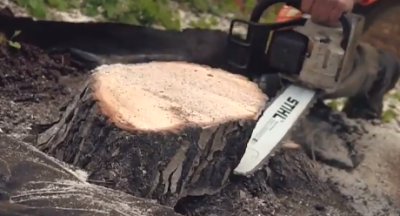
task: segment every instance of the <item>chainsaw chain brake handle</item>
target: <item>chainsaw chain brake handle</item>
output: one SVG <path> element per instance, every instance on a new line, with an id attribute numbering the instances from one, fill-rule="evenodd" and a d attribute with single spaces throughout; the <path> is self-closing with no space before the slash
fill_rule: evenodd
<path id="1" fill-rule="evenodd" d="M 303 17 L 297 18 L 286 22 L 274 23 L 259 23 L 262 15 L 268 8 L 278 3 L 283 3 L 296 8 L 300 8 L 301 0 L 260 0 L 254 8 L 251 14 L 250 20 L 236 19 L 232 20 L 230 27 L 227 44 L 227 59 L 229 64 L 249 77 L 259 77 L 260 75 L 277 73 L 281 74 L 292 75 L 299 77 L 304 69 L 307 56 L 310 57 L 310 49 L 314 50 L 309 40 L 315 39 L 313 35 L 307 35 L 310 28 L 305 29 L 306 32 L 301 32 L 302 26 L 310 26 L 310 22 L 314 27 L 327 30 L 331 28 L 314 24 L 309 20 Z M 343 14 L 340 18 L 341 29 L 340 34 L 340 46 L 345 53 L 352 34 L 352 22 L 347 14 Z M 237 35 L 234 35 L 234 28 L 238 25 L 243 26 L 247 26 L 247 34 L 244 39 L 240 39 Z M 330 43 L 328 36 L 324 42 L 322 37 L 319 42 L 326 43 Z M 320 87 L 322 88 L 331 87 L 332 84 Z M 341 58 L 336 66 L 340 68 Z M 297 27 L 299 31 L 295 31 Z M 338 28 L 335 28 L 337 33 Z"/>

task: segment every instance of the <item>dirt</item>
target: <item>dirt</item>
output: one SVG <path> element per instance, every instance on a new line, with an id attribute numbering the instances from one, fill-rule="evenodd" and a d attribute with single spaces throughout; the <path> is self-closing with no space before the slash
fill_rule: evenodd
<path id="1" fill-rule="evenodd" d="M 302 149 L 298 150 L 288 149 L 282 151 L 271 159 L 266 169 L 258 172 L 251 179 L 236 179 L 224 190 L 220 194 L 186 202 L 179 203 L 180 212 L 192 212 L 196 215 L 223 215 L 223 211 L 236 212 L 240 215 L 357 215 L 371 216 L 384 215 L 396 216 L 400 214 L 400 193 L 398 185 L 400 178 L 398 168 L 400 147 L 397 143 L 398 136 L 395 131 L 390 131 L 386 128 L 379 129 L 364 121 L 354 121 L 346 119 L 339 113 L 333 113 L 322 107 L 304 120 L 299 128 L 291 139 L 301 145 Z"/>
<path id="2" fill-rule="evenodd" d="M 16 49 L 5 44 L 0 46 L 0 127 L 3 132 L 12 134 L 17 133 L 28 133 L 32 124 L 45 124 L 55 121 L 59 114 L 59 109 L 62 103 L 65 103 L 68 98 L 84 79 L 86 71 L 78 69 L 72 66 L 68 54 L 48 55 L 42 50 L 29 44 L 21 43 L 21 49 Z"/>
<path id="3" fill-rule="evenodd" d="M 399 133 L 383 125 L 373 125 L 369 122 L 349 120 L 322 107 L 306 118 L 299 130 L 294 133 L 293 140 L 302 146 L 299 150 L 285 149 L 275 155 L 265 169 L 259 171 L 251 178 L 232 177 L 231 182 L 224 190 L 217 194 L 203 197 L 188 197 L 180 201 L 176 207 L 176 211 L 189 215 L 276 215 L 280 216 L 289 215 L 345 215 L 354 216 L 358 215 L 369 216 L 386 215 L 395 216 L 400 214 L 400 172 L 396 165 L 400 162 L 400 147 L 397 143 L 399 138 Z M 57 120 L 63 106 L 85 80 L 89 72 L 74 65 L 68 53 L 49 55 L 35 46 L 21 42 L 22 47 L 20 50 L 4 45 L 0 46 L 0 129 L 5 133 L 20 139 L 41 129 L 35 126 L 50 124 Z"/>
<path id="4" fill-rule="evenodd" d="M 397 132 L 385 125 L 375 122 L 374 124 L 361 120 L 352 120 L 345 118 L 342 113 L 328 112 L 311 116 L 303 124 L 300 133 L 296 133 L 294 137 L 310 155 L 310 149 L 317 156 L 316 159 L 324 163 L 318 163 L 318 176 L 321 181 L 334 183 L 340 194 L 344 196 L 349 200 L 348 204 L 356 210 L 362 215 L 398 215 L 400 210 L 400 190 L 398 184 L 400 171 L 396 168 L 399 161 L 399 153 L 400 147 L 396 141 L 399 137 Z"/>

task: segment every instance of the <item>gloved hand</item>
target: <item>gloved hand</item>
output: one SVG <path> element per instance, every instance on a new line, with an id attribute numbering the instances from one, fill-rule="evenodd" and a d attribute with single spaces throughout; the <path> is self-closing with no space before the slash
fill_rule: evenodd
<path id="1" fill-rule="evenodd" d="M 310 14 L 313 22 L 322 24 L 327 25 L 334 25 L 338 23 L 341 15 L 346 12 L 350 12 L 353 8 L 354 4 L 361 0 L 302 0 L 301 6 L 301 10 L 303 13 Z"/>

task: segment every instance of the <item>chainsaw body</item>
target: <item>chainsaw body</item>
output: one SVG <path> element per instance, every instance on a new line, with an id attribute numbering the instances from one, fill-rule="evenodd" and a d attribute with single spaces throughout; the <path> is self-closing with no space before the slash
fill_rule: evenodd
<path id="1" fill-rule="evenodd" d="M 307 49 L 302 66 L 298 74 L 281 73 L 281 77 L 286 79 L 294 83 L 300 84 L 312 89 L 322 90 L 323 93 L 328 94 L 334 93 L 341 86 L 341 82 L 352 72 L 356 46 L 362 33 L 363 23 L 364 19 L 360 16 L 352 14 L 349 14 L 350 30 L 347 35 L 345 35 L 343 29 L 340 27 L 333 28 L 319 25 L 314 23 L 308 18 L 303 26 L 298 26 L 293 28 L 294 31 L 307 37 Z M 274 46 L 274 40 L 279 40 L 279 32 L 276 39 L 273 35 L 270 45 Z M 274 50 L 270 50 L 272 56 Z M 278 50 L 281 48 L 277 47 L 274 49 Z"/>
<path id="2" fill-rule="evenodd" d="M 228 56 L 233 56 L 237 57 L 236 53 L 244 53 L 244 58 L 238 59 L 228 57 L 229 63 L 237 69 L 244 70 L 243 73 L 253 77 L 257 77 L 263 75 L 277 73 L 283 78 L 292 82 L 312 89 L 321 90 L 326 93 L 334 93 L 351 70 L 356 44 L 361 35 L 364 22 L 363 17 L 355 14 L 347 14 L 342 16 L 340 25 L 337 27 L 327 27 L 314 23 L 304 15 L 301 17 L 281 23 L 259 23 L 261 17 L 263 12 L 278 1 L 269 0 L 259 1 L 252 13 L 250 20 L 246 20 L 236 19 L 232 21 L 228 41 Z M 245 39 L 239 40 L 233 36 L 233 30 L 236 25 L 243 25 L 247 25 L 248 31 Z M 289 1 L 285 3 L 297 2 L 299 1 Z"/>
<path id="3" fill-rule="evenodd" d="M 327 27 L 313 23 L 310 19 L 304 16 L 286 22 L 276 23 L 259 23 L 263 12 L 276 3 L 285 3 L 298 8 L 301 2 L 297 0 L 260 0 L 253 10 L 250 20 L 236 19 L 232 21 L 229 33 L 227 51 L 228 63 L 238 70 L 242 70 L 241 74 L 245 74 L 251 79 L 270 74 L 278 74 L 286 81 L 281 92 L 266 104 L 266 108 L 259 119 L 246 146 L 246 150 L 239 164 L 233 172 L 239 175 L 250 175 L 262 167 L 280 146 L 292 129 L 302 117 L 306 115 L 320 94 L 328 94 L 333 93 L 340 87 L 341 83 L 351 72 L 357 42 L 361 34 L 363 26 L 363 18 L 356 15 L 342 14 L 339 27 Z M 245 38 L 239 40 L 233 33 L 234 25 L 247 25 L 248 30 Z"/>

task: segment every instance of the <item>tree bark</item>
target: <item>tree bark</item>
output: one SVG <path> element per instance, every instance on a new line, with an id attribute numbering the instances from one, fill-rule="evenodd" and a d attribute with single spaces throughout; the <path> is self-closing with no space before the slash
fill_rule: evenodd
<path id="1" fill-rule="evenodd" d="M 20 142 L 0 133 L 0 148 L 2 153 L 0 161 L 0 216 L 42 216 L 49 215 L 68 216 L 72 215 L 79 216 L 102 216 L 106 215 L 111 216 L 178 216 L 172 208 L 162 206 L 150 201 L 134 197 L 125 193 L 113 190 L 100 186 L 87 183 L 86 180 L 87 174 L 81 170 L 71 167 L 44 154 L 28 143 Z"/>
<path id="2" fill-rule="evenodd" d="M 244 152 L 248 140 L 267 99 L 255 84 L 242 77 L 217 69 L 181 62 L 154 62 L 146 64 L 126 65 L 119 64 L 102 66 L 94 70 L 93 75 L 77 96 L 70 101 L 59 121 L 47 130 L 39 135 L 37 145 L 39 149 L 61 160 L 89 171 L 91 181 L 141 197 L 152 198 L 168 205 L 175 205 L 179 198 L 189 195 L 195 196 L 216 193 L 226 185 L 231 171 L 237 166 Z"/>

